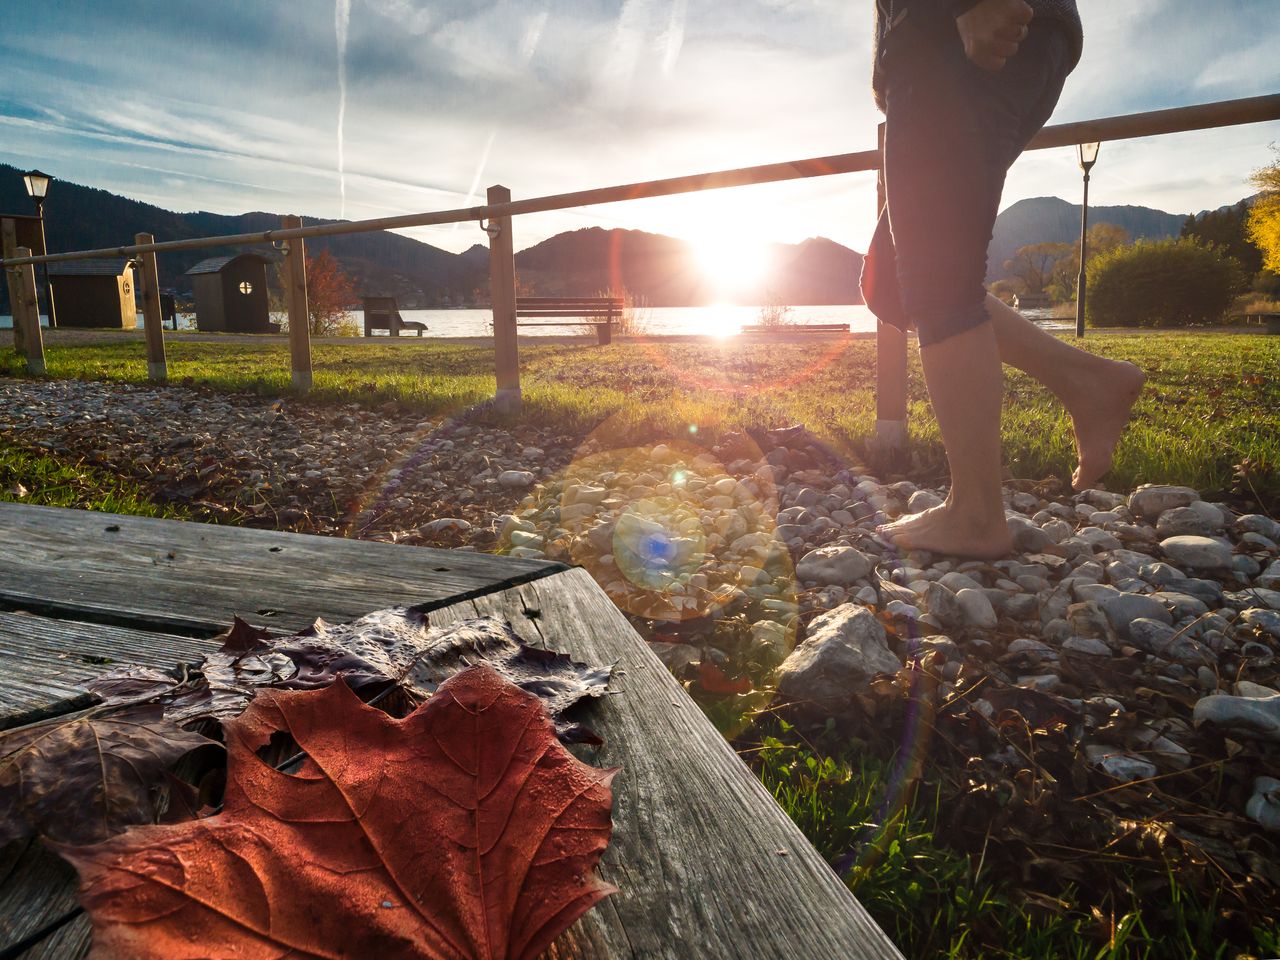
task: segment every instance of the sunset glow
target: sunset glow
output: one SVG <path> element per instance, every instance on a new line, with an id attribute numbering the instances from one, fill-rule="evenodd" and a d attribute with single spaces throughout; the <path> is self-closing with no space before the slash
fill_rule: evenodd
<path id="1" fill-rule="evenodd" d="M 759 286 L 770 265 L 769 246 L 762 240 L 742 236 L 730 231 L 703 237 L 694 241 L 694 251 L 698 264 L 719 295 L 729 297 L 746 292 Z"/>

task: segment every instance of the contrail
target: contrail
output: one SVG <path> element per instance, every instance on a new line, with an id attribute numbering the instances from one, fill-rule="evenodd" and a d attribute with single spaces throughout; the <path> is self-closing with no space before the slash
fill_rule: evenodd
<path id="1" fill-rule="evenodd" d="M 490 133 L 483 149 L 470 186 L 464 206 L 471 206 L 475 197 L 485 168 L 498 131 L 495 127 Z M 454 222 L 451 232 L 456 232 L 460 223 Z"/>
<path id="2" fill-rule="evenodd" d="M 346 54 L 351 4 L 351 0 L 336 0 L 335 11 L 335 30 L 337 50 L 339 97 L 337 128 L 337 165 L 339 177 L 341 204 L 340 219 L 345 219 L 346 192 L 345 187 L 344 128 L 347 95 L 346 82 Z"/>

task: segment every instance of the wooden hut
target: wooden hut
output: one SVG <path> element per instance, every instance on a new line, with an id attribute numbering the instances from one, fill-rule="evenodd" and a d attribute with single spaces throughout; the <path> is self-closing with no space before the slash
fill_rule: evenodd
<path id="1" fill-rule="evenodd" d="M 59 327 L 133 329 L 137 326 L 137 311 L 132 263 L 125 259 L 93 259 L 49 263 L 49 280 L 56 306 Z"/>
<path id="2" fill-rule="evenodd" d="M 196 306 L 197 328 L 201 331 L 214 331 L 248 333 L 263 333 L 278 332 L 278 327 L 270 322 L 266 269 L 269 259 L 257 253 L 243 253 L 235 256 L 212 258 L 199 262 L 186 273 L 191 276 Z"/>

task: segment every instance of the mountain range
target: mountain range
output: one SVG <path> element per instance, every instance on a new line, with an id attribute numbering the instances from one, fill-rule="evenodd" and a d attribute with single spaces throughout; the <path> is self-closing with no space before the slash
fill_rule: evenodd
<path id="1" fill-rule="evenodd" d="M 701 305 L 719 298 L 686 240 L 636 230 L 588 228 L 556 235 L 515 254 L 521 291 L 539 295 L 592 295 L 621 287 L 653 306 Z M 488 249 L 479 243 L 458 255 L 395 233 L 381 232 L 308 240 L 308 252 L 328 250 L 352 277 L 358 292 L 394 295 L 405 308 L 459 305 L 487 300 Z M 55 181 L 46 202 L 48 240 L 51 251 L 110 247 L 129 242 L 137 232 L 148 232 L 163 240 L 257 232 L 279 227 L 279 213 L 253 212 L 233 216 L 204 212 L 180 213 L 68 181 Z M 737 300 L 747 303 L 774 301 L 792 305 L 861 303 L 858 285 L 862 255 L 829 239 L 817 237 L 795 244 L 772 244 L 769 269 L 739 286 Z M 1080 207 L 1053 196 L 1017 201 L 997 217 L 989 252 L 989 280 L 1003 275 L 1003 264 L 1022 245 L 1045 241 L 1070 242 L 1078 238 Z M 1177 236 L 1186 216 L 1138 206 L 1090 207 L 1090 223 L 1109 222 L 1125 228 L 1133 239 Z M 230 247 L 166 253 L 158 258 L 162 283 L 185 295 L 192 288 L 185 271 L 202 259 L 238 252 Z M 0 211 L 29 213 L 32 209 L 18 169 L 0 163 Z M 306 223 L 335 222 L 307 217 Z"/>

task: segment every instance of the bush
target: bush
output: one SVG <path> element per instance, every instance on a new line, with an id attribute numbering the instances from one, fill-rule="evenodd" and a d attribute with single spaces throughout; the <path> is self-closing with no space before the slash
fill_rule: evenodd
<path id="1" fill-rule="evenodd" d="M 1218 250 L 1188 239 L 1153 242 L 1143 241 L 1113 250 L 1090 261 L 1087 272 L 1086 322 L 1092 326 L 1170 327 L 1219 322 L 1244 286 L 1244 277 L 1237 261 Z"/>

